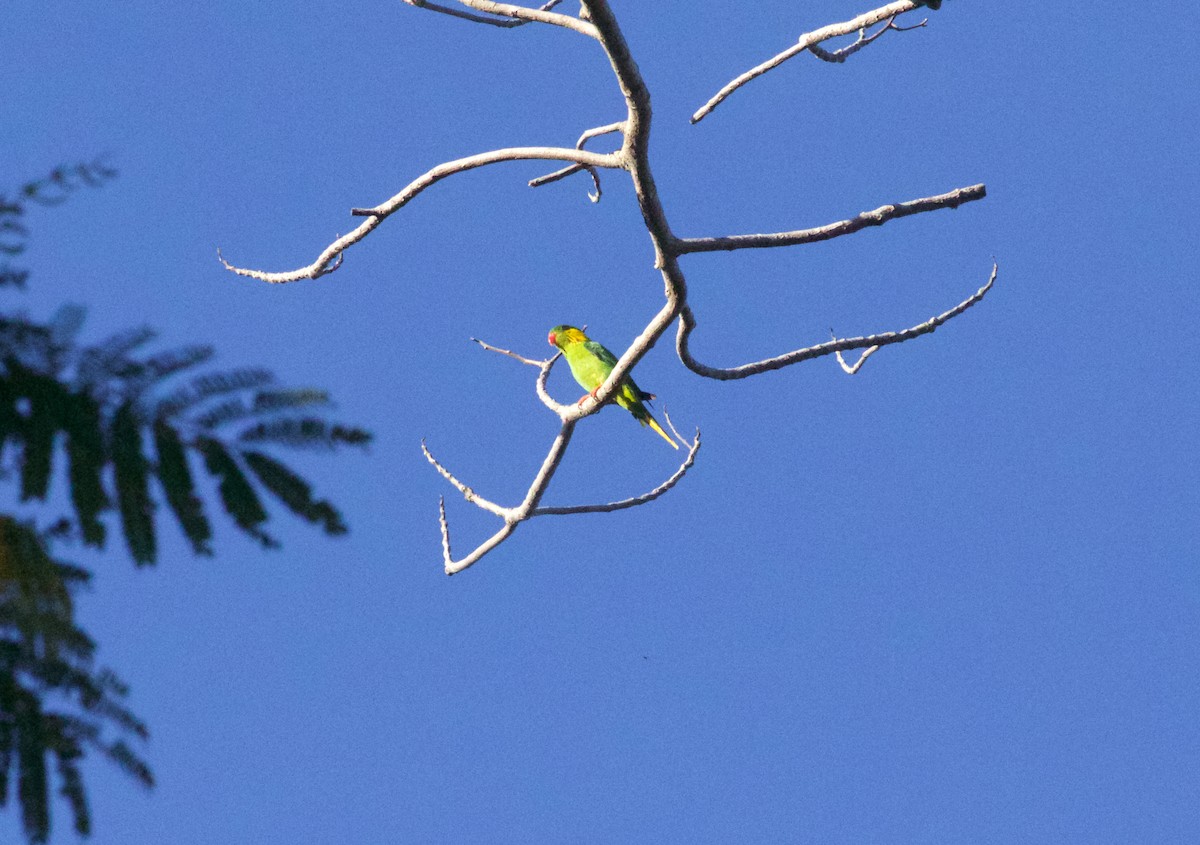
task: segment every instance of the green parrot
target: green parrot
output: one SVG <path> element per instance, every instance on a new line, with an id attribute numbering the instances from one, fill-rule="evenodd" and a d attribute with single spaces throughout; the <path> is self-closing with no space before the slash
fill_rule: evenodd
<path id="1" fill-rule="evenodd" d="M 558 325 L 549 331 L 548 342 L 562 351 L 577 382 L 595 398 L 596 392 L 612 371 L 618 360 L 611 351 L 599 343 L 590 339 L 578 328 L 566 325 Z M 626 376 L 613 396 L 615 403 L 630 412 L 641 425 L 650 427 L 675 449 L 679 448 L 678 444 L 668 436 L 644 405 L 643 400 L 653 399 L 654 395 L 640 390 L 631 377 Z"/>

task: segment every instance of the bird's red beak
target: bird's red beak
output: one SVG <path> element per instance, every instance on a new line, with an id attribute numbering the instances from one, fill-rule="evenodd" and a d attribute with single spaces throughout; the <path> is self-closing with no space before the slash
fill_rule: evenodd
<path id="1" fill-rule="evenodd" d="M 556 346 L 556 336 L 554 332 L 550 332 L 548 335 L 548 341 L 551 346 Z"/>

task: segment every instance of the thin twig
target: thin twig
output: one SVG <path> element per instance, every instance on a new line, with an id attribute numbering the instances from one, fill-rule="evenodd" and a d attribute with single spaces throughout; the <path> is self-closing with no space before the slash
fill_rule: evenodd
<path id="1" fill-rule="evenodd" d="M 867 359 L 882 347 L 877 345 L 869 347 L 862 352 L 855 364 L 851 366 L 847 364 L 839 348 L 835 353 L 836 359 L 844 372 L 849 375 L 855 375 L 861 368 Z M 836 341 L 836 335 L 831 329 L 831 337 Z"/>
<path id="2" fill-rule="evenodd" d="M 860 30 L 859 35 L 855 42 L 833 51 L 828 51 L 816 44 L 810 45 L 808 49 L 814 55 L 821 60 L 832 63 L 844 63 L 847 58 L 870 44 L 889 31 L 905 32 L 925 27 L 928 22 L 927 18 L 914 25 L 902 27 L 895 24 L 894 18 L 888 20 L 882 28 L 869 36 L 866 29 Z"/>
<path id="3" fill-rule="evenodd" d="M 998 265 L 994 263 L 989 281 L 974 294 L 953 308 L 922 323 L 900 331 L 839 340 L 835 339 L 825 343 L 800 349 L 783 355 L 731 368 L 714 368 L 699 362 L 690 354 L 689 337 L 697 324 L 690 308 L 684 308 L 677 335 L 677 352 L 684 364 L 699 375 L 719 380 L 739 379 L 842 351 L 900 343 L 931 332 L 949 320 L 962 313 L 982 299 L 992 287 L 998 275 Z"/>
<path id="4" fill-rule="evenodd" d="M 583 514 L 588 513 L 606 513 L 625 509 L 648 503 L 660 497 L 676 485 L 693 465 L 701 444 L 700 433 L 698 429 L 696 435 L 691 444 L 681 438 L 685 446 L 691 446 L 683 463 L 674 474 L 663 483 L 649 492 L 642 495 L 604 504 L 570 506 L 540 507 L 531 512 L 530 516 Z"/>
<path id="5" fill-rule="evenodd" d="M 314 279 L 331 272 L 340 264 L 340 256 L 349 247 L 359 242 L 391 214 L 408 203 L 427 188 L 447 177 L 477 168 L 502 162 L 528 160 L 559 160 L 572 161 L 596 167 L 621 168 L 621 156 L 599 154 L 573 149 L 549 147 L 518 147 L 490 151 L 440 164 L 419 177 L 390 199 L 372 208 L 356 208 L 351 210 L 352 215 L 367 217 L 365 221 L 347 235 L 338 238 L 323 250 L 312 264 L 287 272 L 269 272 L 238 267 L 220 258 L 222 263 L 230 272 L 271 283 L 283 283 L 306 279 Z"/>
<path id="6" fill-rule="evenodd" d="M 537 367 L 544 367 L 549 361 L 544 359 L 538 360 L 527 358 L 508 350 L 496 347 L 476 338 L 472 337 L 470 340 L 480 345 L 483 349 L 501 354 L 507 356 L 525 364 Z"/>
<path id="7" fill-rule="evenodd" d="M 919 7 L 913 0 L 896 0 L 882 7 L 862 14 L 849 21 L 829 25 L 803 35 L 796 44 L 757 66 L 741 74 L 726 85 L 692 116 L 691 123 L 696 123 L 704 118 L 737 89 L 781 64 L 796 55 L 826 40 L 860 31 L 886 19 L 894 18 L 900 14 Z"/>
<path id="8" fill-rule="evenodd" d="M 532 187 L 538 187 L 558 181 L 568 176 L 586 169 L 592 178 L 596 193 L 588 193 L 590 199 L 594 204 L 600 200 L 602 192 L 599 176 L 596 170 L 580 164 L 573 164 L 554 172 L 531 180 L 527 183 Z M 623 132 L 626 124 L 624 120 L 607 125 L 587 130 L 581 135 L 576 144 L 576 149 L 582 150 L 587 141 L 592 138 L 615 132 Z"/>
<path id="9" fill-rule="evenodd" d="M 528 19 L 496 18 L 473 14 L 424 0 L 402 0 L 409 5 L 462 19 L 503 28 L 512 28 L 522 26 L 530 22 Z M 551 0 L 539 8 L 543 11 L 548 11 L 558 5 L 562 0 Z"/>
<path id="10" fill-rule="evenodd" d="M 463 494 L 466 500 L 502 518 L 506 518 L 511 511 L 476 494 L 473 490 L 460 481 L 432 456 L 425 443 L 423 438 L 421 444 L 422 451 L 429 463 L 433 465 L 438 472 Z"/>
<path id="11" fill-rule="evenodd" d="M 939 195 L 881 207 L 871 211 L 861 213 L 855 217 L 815 228 L 767 234 L 738 235 L 719 237 L 677 239 L 674 246 L 679 254 L 741 249 L 776 247 L 818 242 L 854 233 L 866 228 L 881 225 L 892 220 L 940 209 L 953 209 L 965 203 L 982 199 L 986 196 L 986 185 L 978 184 Z"/>
<path id="12" fill-rule="evenodd" d="M 474 15 L 424 0 L 403 0 L 410 5 L 480 23 L 503 27 L 510 27 L 529 22 L 540 22 L 567 28 L 593 38 L 598 37 L 594 27 L 589 23 L 580 19 L 548 11 L 561 1 L 553 0 L 537 10 L 506 3 L 490 2 L 486 0 L 458 0 L 461 4 L 474 10 L 514 20 L 510 23 L 479 15 Z"/>

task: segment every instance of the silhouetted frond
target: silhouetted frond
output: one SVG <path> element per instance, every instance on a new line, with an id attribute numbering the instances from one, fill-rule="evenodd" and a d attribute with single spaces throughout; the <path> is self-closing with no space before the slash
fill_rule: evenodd
<path id="1" fill-rule="evenodd" d="M 129 355 L 133 350 L 157 337 L 157 331 L 147 326 L 142 326 L 117 333 L 95 345 L 83 349 L 80 354 L 77 379 L 85 385 L 97 384 L 109 378 L 127 377 L 137 372 L 137 366 L 131 362 Z"/>
<path id="2" fill-rule="evenodd" d="M 110 760 L 116 763 L 121 769 L 141 783 L 144 787 L 149 788 L 154 787 L 154 777 L 148 765 L 122 740 L 119 740 L 103 748 Z"/>
<path id="3" fill-rule="evenodd" d="M 55 732 L 56 736 L 53 749 L 57 762 L 57 769 L 61 785 L 59 792 L 66 800 L 71 808 L 74 821 L 74 830 L 81 836 L 89 836 L 91 832 L 91 817 L 82 778 L 78 765 L 83 756 L 83 752 L 78 742 L 59 727 Z"/>
<path id="4" fill-rule="evenodd" d="M 272 383 L 275 377 L 271 372 L 263 369 L 243 369 L 224 373 L 210 374 L 194 378 L 188 386 L 175 391 L 159 401 L 155 409 L 155 415 L 161 417 L 169 417 L 219 394 L 257 388 Z"/>
<path id="5" fill-rule="evenodd" d="M 156 557 L 156 542 L 153 519 L 154 506 L 148 491 L 149 465 L 143 453 L 143 436 L 131 403 L 127 402 L 115 413 L 112 425 L 112 458 L 115 469 L 117 500 L 129 552 L 138 564 L 153 564 Z"/>
<path id="6" fill-rule="evenodd" d="M 364 446 L 371 441 L 372 435 L 361 429 L 333 424 L 321 418 L 309 417 L 305 418 L 291 418 L 262 422 L 240 432 L 238 439 L 245 442 L 258 442 L 269 441 L 282 443 L 293 447 L 332 448 L 340 444 Z"/>
<path id="7" fill-rule="evenodd" d="M 67 433 L 66 449 L 69 463 L 70 493 L 84 542 L 101 548 L 104 544 L 107 529 L 97 516 L 111 505 L 103 486 L 101 475 L 106 462 L 103 434 L 101 429 L 100 408 L 94 400 L 85 394 L 76 394 L 71 397 L 70 406 L 64 420 Z"/>
<path id="8" fill-rule="evenodd" d="M 193 345 L 169 351 L 150 357 L 143 362 L 145 376 L 152 381 L 157 381 L 210 360 L 215 354 L 214 348 L 209 345 Z"/>
<path id="9" fill-rule="evenodd" d="M 218 490 L 225 508 L 242 530 L 259 540 L 266 547 L 278 546 L 277 542 L 258 527 L 269 518 L 259 498 L 235 459 L 222 443 L 212 438 L 199 437 L 196 443 L 204 458 L 207 470 L 219 480 Z"/>
<path id="10" fill-rule="evenodd" d="M 47 327 L 50 332 L 52 343 L 61 346 L 68 346 L 74 342 L 86 318 L 86 308 L 78 304 L 68 303 L 59 307 L 51 319 Z"/>
<path id="11" fill-rule="evenodd" d="M 209 409 L 195 420 L 201 427 L 214 428 L 227 422 L 247 417 L 274 413 L 289 409 L 325 405 L 329 404 L 329 394 L 325 391 L 308 388 L 264 391 L 257 392 L 251 401 L 238 397 L 223 402 Z"/>
<path id="12" fill-rule="evenodd" d="M 17 796 L 21 807 L 23 828 L 30 842 L 43 843 L 47 841 L 50 827 L 49 804 L 49 794 L 45 756 L 45 740 L 43 733 L 41 702 L 37 696 L 24 689 L 17 688 L 13 697 L 15 706 L 11 715 L 16 732 Z"/>
<path id="13" fill-rule="evenodd" d="M 247 464 L 263 485 L 277 497 L 293 512 L 310 523 L 319 524 L 328 535 L 346 534 L 347 529 L 339 512 L 328 501 L 312 499 L 312 487 L 283 464 L 260 452 L 246 451 L 242 454 Z"/>
<path id="14" fill-rule="evenodd" d="M 6 364 L 6 376 L 11 392 L 18 404 L 27 403 L 27 412 L 22 414 L 18 408 L 17 431 L 24 443 L 21 473 L 21 500 L 45 498 L 50 480 L 54 441 L 71 400 L 71 394 L 65 385 L 50 377 L 32 371 L 11 358 Z"/>
<path id="15" fill-rule="evenodd" d="M 157 473 L 168 504 L 196 553 L 206 555 L 212 554 L 209 544 L 212 534 L 211 527 L 204 513 L 202 501 L 195 495 L 193 480 L 185 451 L 179 433 L 164 420 L 158 419 L 154 425 L 155 446 L 157 455 Z"/>
<path id="16" fill-rule="evenodd" d="M 121 704 L 128 689 L 110 670 L 92 671 L 93 642 L 74 623 L 70 587 L 88 579 L 84 570 L 51 558 L 38 532 L 30 525 L 0 514 L 0 807 L 7 803 L 13 783 L 28 841 L 45 842 L 50 826 L 50 757 L 54 757 L 61 793 L 73 812 L 76 831 L 86 834 L 91 826 L 79 763 L 84 743 L 111 758 L 143 784 L 153 782 L 146 764 L 121 740 L 114 742 L 101 736 L 106 726 L 144 738 L 146 726 Z"/>

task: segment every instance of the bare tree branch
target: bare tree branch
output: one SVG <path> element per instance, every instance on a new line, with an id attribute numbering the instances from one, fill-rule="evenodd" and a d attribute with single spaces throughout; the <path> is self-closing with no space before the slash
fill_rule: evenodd
<path id="1" fill-rule="evenodd" d="M 229 263 L 218 253 L 221 262 L 230 272 L 271 283 L 283 283 L 306 279 L 314 279 L 331 272 L 339 266 L 344 251 L 364 238 L 392 213 L 405 205 L 428 187 L 450 176 L 480 167 L 508 161 L 533 160 L 559 160 L 572 161 L 593 167 L 618 168 L 622 166 L 621 157 L 614 154 L 604 155 L 573 149 L 549 147 L 522 147 L 495 150 L 443 163 L 428 171 L 386 202 L 369 209 L 354 208 L 351 214 L 368 218 L 349 234 L 339 237 L 324 250 L 312 264 L 288 272 L 268 272 L 237 267 Z"/>
<path id="2" fill-rule="evenodd" d="M 488 0 L 458 0 L 461 4 L 475 10 L 499 16 L 507 20 L 464 12 L 459 10 L 426 0 L 404 0 L 406 4 L 474 22 L 505 28 L 511 28 L 531 22 L 541 22 L 570 29 L 593 38 L 597 37 L 595 30 L 585 21 L 566 15 L 549 12 L 562 0 L 551 0 L 536 10 L 507 3 L 488 2 Z"/>
<path id="3" fill-rule="evenodd" d="M 877 351 L 881 347 L 877 345 L 869 347 L 862 352 L 856 362 L 853 366 L 847 365 L 840 349 L 835 352 L 836 358 L 843 371 L 850 375 L 855 375 L 861 368 L 867 359 Z M 836 335 L 831 331 L 831 335 L 836 342 Z"/>
<path id="4" fill-rule="evenodd" d="M 626 105 L 626 119 L 583 132 L 574 149 L 537 147 L 498 150 L 438 165 L 379 207 L 351 211 L 367 218 L 357 229 L 328 246 L 313 264 L 287 274 L 238 269 L 220 259 L 231 271 L 272 282 L 314 278 L 338 267 L 345 249 L 362 239 L 384 219 L 438 180 L 467 170 L 504 161 L 541 159 L 569 162 L 567 167 L 530 181 L 530 186 L 544 185 L 585 169 L 591 173 L 599 196 L 598 168 L 623 169 L 629 174 L 663 282 L 664 302 L 642 332 L 629 344 L 601 386 L 575 404 L 560 404 L 549 395 L 546 381 L 561 352 L 545 360 L 529 358 L 472 338 L 484 349 L 538 368 L 535 393 L 558 418 L 560 429 L 519 505 L 507 508 L 483 498 L 439 463 L 422 441 L 422 449 L 429 463 L 470 502 L 504 520 L 504 526 L 463 558 L 453 560 L 443 498 L 438 505 L 445 569 L 451 575 L 474 564 L 511 535 L 519 524 L 535 516 L 617 511 L 653 501 L 675 486 L 693 465 L 700 447 L 700 432 L 689 442 L 679 434 L 664 407 L 663 414 L 674 436 L 689 449 L 685 461 L 668 480 L 646 494 L 605 504 L 543 507 L 539 505 L 564 457 L 578 422 L 608 404 L 631 371 L 678 318 L 677 351 L 680 359 L 691 371 L 715 379 L 738 379 L 825 355 L 834 354 L 845 372 L 853 374 L 882 346 L 903 342 L 933 331 L 982 299 L 994 284 L 999 269 L 994 265 L 988 282 L 967 300 L 932 319 L 902 331 L 832 341 L 734 368 L 713 368 L 694 360 L 687 344 L 697 322 L 687 299 L 687 285 L 678 258 L 692 253 L 805 244 L 846 235 L 896 219 L 980 199 L 987 193 L 983 184 L 881 208 L 811 230 L 706 238 L 678 238 L 673 234 L 661 203 L 648 157 L 651 110 L 649 94 L 607 0 L 582 0 L 578 18 L 551 13 L 552 2 L 537 10 L 482 0 L 458 0 L 471 10 L 512 19 L 500 22 L 423 0 L 406 0 L 409 4 L 484 23 L 508 26 L 534 20 L 570 28 L 597 39 L 610 63 Z M 697 121 L 734 89 L 806 48 L 827 61 L 840 61 L 895 28 L 894 17 L 917 6 L 913 0 L 898 0 L 845 23 L 829 26 L 804 36 L 799 45 L 734 81 L 692 119 Z M 620 149 L 606 155 L 583 150 L 591 138 L 618 132 L 623 136 Z M 835 51 L 823 50 L 819 42 L 858 31 L 858 40 Z M 843 351 L 864 349 L 854 366 L 846 364 Z M 867 27 L 885 21 L 882 29 L 868 34 Z"/>
<path id="5" fill-rule="evenodd" d="M 498 531 L 464 558 L 458 561 L 452 559 L 450 543 L 449 528 L 445 512 L 444 499 L 439 498 L 440 524 L 445 571 L 447 575 L 452 575 L 472 565 L 511 535 L 519 523 L 515 522 L 508 522 Z"/>
<path id="6" fill-rule="evenodd" d="M 522 363 L 533 366 L 542 367 L 546 365 L 549 361 L 526 358 L 509 350 L 503 349 L 496 347 L 476 338 L 472 337 L 471 340 L 479 345 L 486 350 L 495 352 L 512 358 Z M 553 357 L 557 358 L 558 354 Z"/>
<path id="7" fill-rule="evenodd" d="M 978 184 L 942 194 L 892 205 L 882 206 L 872 211 L 860 213 L 857 217 L 840 221 L 815 228 L 767 234 L 739 235 L 720 237 L 678 239 L 673 246 L 679 254 L 750 248 L 778 247 L 823 241 L 854 233 L 869 227 L 881 225 L 889 221 L 925 212 L 948 208 L 953 209 L 965 203 L 986 197 L 986 185 Z"/>
<path id="8" fill-rule="evenodd" d="M 446 479 L 463 494 L 466 500 L 502 518 L 507 516 L 509 510 L 477 495 L 473 490 L 458 480 L 441 464 L 432 456 L 422 438 L 421 448 L 426 458 L 435 468 Z"/>
<path id="9" fill-rule="evenodd" d="M 462 19 L 503 28 L 512 28 L 525 25 L 531 21 L 527 19 L 505 18 L 495 18 L 463 11 L 424 0 L 402 0 L 409 5 L 426 9 Z M 541 7 L 539 11 L 548 11 L 558 5 L 562 0 L 551 0 Z"/>
<path id="10" fill-rule="evenodd" d="M 676 485 L 693 465 L 701 444 L 699 430 L 691 444 L 684 440 L 684 444 L 690 447 L 685 460 L 676 472 L 662 484 L 647 493 L 638 496 L 604 504 L 571 506 L 539 507 L 532 512 L 530 516 L 557 515 L 610 512 L 626 509 L 650 502 L 660 497 Z"/>
<path id="11" fill-rule="evenodd" d="M 803 361 L 847 350 L 882 346 L 903 342 L 934 331 L 938 327 L 982 300 L 992 287 L 998 275 L 998 265 L 994 263 L 989 280 L 973 295 L 949 310 L 925 322 L 901 331 L 831 341 L 790 352 L 783 355 L 731 368 L 714 368 L 701 363 L 691 356 L 688 338 L 697 324 L 690 308 L 684 308 L 677 335 L 677 350 L 680 358 L 688 368 L 700 375 L 719 380 L 735 380 L 782 368 Z"/>
<path id="12" fill-rule="evenodd" d="M 889 26 L 863 44 L 856 43 L 840 58 L 834 58 L 838 52 L 830 53 L 824 51 L 822 57 L 829 61 L 839 61 L 876 38 L 889 28 L 891 20 L 903 13 L 920 7 L 914 0 L 896 0 L 885 6 L 862 14 L 849 21 L 829 25 L 802 35 L 798 43 L 759 65 L 743 73 L 728 83 L 691 117 L 692 124 L 699 122 L 737 89 L 781 64 L 794 56 L 830 39 L 861 31 L 883 20 L 889 20 Z M 915 27 L 895 28 L 899 30 L 910 29 Z"/>
<path id="13" fill-rule="evenodd" d="M 527 183 L 532 187 L 539 187 L 543 185 L 558 181 L 572 174 L 586 169 L 591 175 L 596 192 L 588 195 L 593 203 L 598 202 L 602 193 L 599 176 L 596 170 L 580 164 L 573 164 L 554 172 L 531 180 Z M 582 150 L 587 141 L 592 138 L 615 132 L 623 132 L 625 127 L 625 120 L 588 130 L 581 135 L 576 144 L 576 149 Z"/>
<path id="14" fill-rule="evenodd" d="M 885 25 L 873 34 L 868 35 L 866 28 L 860 30 L 856 41 L 839 49 L 828 51 L 816 44 L 810 45 L 808 49 L 814 55 L 821 60 L 832 63 L 844 63 L 847 58 L 873 42 L 884 34 L 889 31 L 905 32 L 924 27 L 929 23 L 927 18 L 914 25 L 903 27 L 897 26 L 892 18 L 887 21 Z"/>

